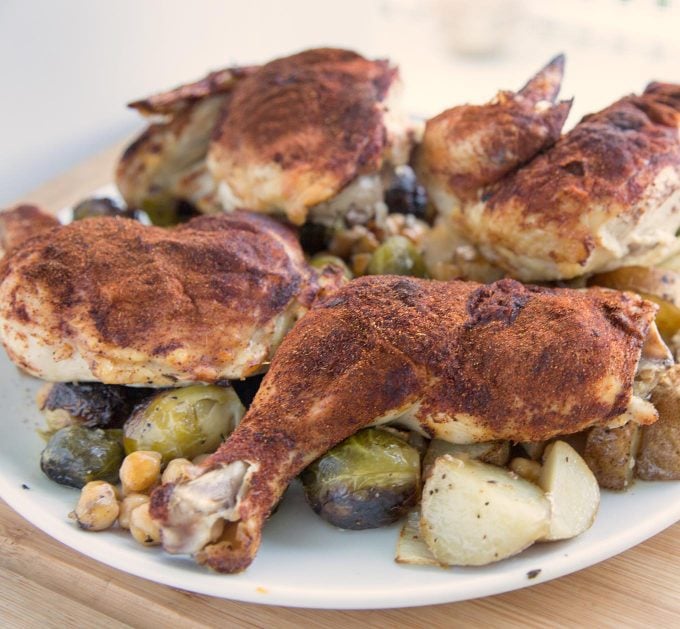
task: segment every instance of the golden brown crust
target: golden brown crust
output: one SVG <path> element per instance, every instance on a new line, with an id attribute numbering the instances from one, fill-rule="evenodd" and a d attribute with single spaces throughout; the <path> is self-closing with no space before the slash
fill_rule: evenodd
<path id="1" fill-rule="evenodd" d="M 279 209 L 273 200 L 278 194 L 285 202 L 298 203 L 298 214 L 309 206 L 327 199 L 360 174 L 379 170 L 387 140 L 380 103 L 397 77 L 397 70 L 384 60 L 370 61 L 351 51 L 332 49 L 314 49 L 270 62 L 241 82 L 214 134 L 210 157 L 212 170 L 218 179 L 224 180 L 247 206 L 260 211 Z M 253 173 L 258 167 L 273 168 L 281 181 L 274 195 L 251 189 L 257 177 Z M 300 217 L 294 212 L 293 221 Z"/>
<path id="2" fill-rule="evenodd" d="M 558 139 L 571 106 L 571 101 L 563 101 L 554 105 L 561 83 L 565 58 L 560 55 L 545 66 L 518 92 L 501 91 L 492 102 L 480 106 L 465 105 L 452 108 L 427 121 L 423 142 L 419 150 L 418 167 L 428 184 L 446 189 L 447 193 L 461 200 L 474 199 L 483 187 L 495 182 L 551 145 Z M 450 208 L 438 207 L 440 211 L 447 212 Z"/>
<path id="3" fill-rule="evenodd" d="M 585 267 L 598 244 L 597 228 L 608 220 L 617 219 L 633 226 L 639 222 L 646 211 L 654 211 L 656 207 L 640 206 L 663 169 L 670 168 L 677 178 L 680 174 L 680 139 L 678 131 L 680 120 L 680 87 L 667 84 L 653 84 L 642 96 L 627 96 L 600 112 L 587 116 L 552 148 L 487 192 L 487 203 L 483 220 L 489 233 L 482 239 L 493 247 L 507 247 L 521 257 L 527 245 L 514 242 L 512 234 L 519 232 L 545 231 L 565 245 L 555 249 L 550 255 L 555 263 L 577 263 Z M 672 188 L 665 193 L 668 197 L 673 192 Z M 583 221 L 590 214 L 593 220 Z"/>
<path id="4" fill-rule="evenodd" d="M 133 376 L 122 368 L 106 375 L 98 369 L 100 361 L 143 362 L 156 361 L 176 366 L 182 380 L 213 381 L 224 377 L 240 351 L 258 338 L 267 346 L 267 335 L 277 335 L 266 326 L 287 312 L 293 320 L 309 306 L 318 288 L 316 276 L 308 267 L 293 231 L 267 217 L 240 212 L 224 215 L 199 217 L 174 229 L 147 227 L 129 219 L 97 218 L 77 222 L 37 237 L 0 263 L 0 292 L 4 298 L 0 313 L 4 322 L 3 335 L 7 334 L 7 322 L 24 324 L 28 335 L 33 329 L 57 343 L 68 343 L 90 362 L 93 373 L 104 381 L 138 385 L 145 382 L 125 380 Z M 246 372 L 228 377 L 241 377 L 261 367 L 255 364 L 239 366 Z"/>
<path id="5" fill-rule="evenodd" d="M 57 218 L 44 212 L 37 206 L 26 204 L 22 204 L 11 209 L 0 212 L 0 253 L 8 254 L 27 240 L 36 235 L 59 226 L 60 224 Z"/>
<path id="6" fill-rule="evenodd" d="M 211 72 L 197 81 L 182 85 L 167 91 L 154 94 L 148 97 L 129 103 L 128 107 L 136 110 L 143 115 L 163 115 L 174 114 L 179 110 L 209 96 L 228 92 L 232 90 L 237 81 L 251 74 L 257 70 L 258 66 L 244 66 L 223 69 Z"/>
<path id="7" fill-rule="evenodd" d="M 415 418 L 421 429 L 437 436 L 438 425 L 454 424 L 466 417 L 476 424 L 482 440 L 540 441 L 608 421 L 627 409 L 642 345 L 656 307 L 636 296 L 603 289 L 581 291 L 525 286 L 511 279 L 489 285 L 461 282 L 437 282 L 405 277 L 376 276 L 357 279 L 313 307 L 285 339 L 248 413 L 232 436 L 203 465 L 207 471 L 241 460 L 257 466 L 240 504 L 237 532 L 247 544 L 208 546 L 198 557 L 216 570 L 227 572 L 240 571 L 251 561 L 259 543 L 260 526 L 292 478 L 329 448 L 377 419 L 402 409 L 417 408 Z M 169 516 L 164 506 L 171 488 L 158 493 L 152 511 L 162 521 Z"/>

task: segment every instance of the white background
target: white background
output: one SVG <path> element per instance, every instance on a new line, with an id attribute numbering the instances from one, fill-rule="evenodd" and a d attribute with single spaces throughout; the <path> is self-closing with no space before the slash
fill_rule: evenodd
<path id="1" fill-rule="evenodd" d="M 334 45 L 353 48 L 369 56 L 389 56 L 401 64 L 408 109 L 427 115 L 464 101 L 485 101 L 501 88 L 515 89 L 555 53 L 563 51 L 569 55 L 563 96 L 576 96 L 571 123 L 587 111 L 604 106 L 628 91 L 640 91 L 650 79 L 680 82 L 680 11 L 676 2 L 661 8 L 652 0 L 573 0 L 567 3 L 532 0 L 479 0 L 468 3 L 458 0 L 269 0 L 163 0 L 0 0 L 0 68 L 2 99 L 0 122 L 0 206 L 14 201 L 39 184 L 142 127 L 136 115 L 123 107 L 128 101 L 204 74 L 208 70 L 231 64 L 253 63 L 315 45 Z M 495 55 L 471 56 L 454 51 L 484 38 L 487 28 L 493 28 L 490 45 L 499 44 Z"/>

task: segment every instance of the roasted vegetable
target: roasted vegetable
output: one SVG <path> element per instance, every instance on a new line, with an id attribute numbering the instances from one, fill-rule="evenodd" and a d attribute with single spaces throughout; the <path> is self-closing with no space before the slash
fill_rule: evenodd
<path id="1" fill-rule="evenodd" d="M 621 268 L 608 272 L 595 275 L 589 280 L 589 284 L 603 286 L 619 290 L 631 291 L 637 293 L 642 297 L 658 304 L 659 310 L 656 316 L 656 323 L 664 339 L 669 340 L 674 334 L 680 330 L 680 273 L 670 270 L 651 267 L 632 266 Z"/>
<path id="2" fill-rule="evenodd" d="M 600 494 L 597 480 L 581 456 L 570 445 L 563 441 L 556 441 L 547 446 L 544 456 L 539 481 L 540 486 L 550 498 L 551 504 L 550 524 L 549 531 L 540 539 L 548 541 L 567 539 L 577 536 L 589 528 L 594 521 L 600 502 Z"/>
<path id="3" fill-rule="evenodd" d="M 422 278 L 426 276 L 426 268 L 422 256 L 412 242 L 404 236 L 393 236 L 388 238 L 374 251 L 367 269 L 367 275 L 408 275 Z"/>
<path id="4" fill-rule="evenodd" d="M 436 460 L 424 485 L 421 507 L 420 533 L 436 559 L 445 565 L 484 565 L 516 554 L 547 534 L 550 527 L 550 503 L 540 488 L 502 468 L 469 458 L 444 455 Z"/>
<path id="5" fill-rule="evenodd" d="M 437 458 L 445 454 L 449 454 L 453 456 L 461 455 L 465 455 L 483 462 L 501 466 L 506 465 L 509 459 L 510 451 L 510 441 L 495 441 L 472 444 L 453 444 L 440 439 L 432 439 L 429 444 L 423 459 L 423 476 L 427 475 L 431 467 Z"/>
<path id="6" fill-rule="evenodd" d="M 150 222 L 154 225 L 162 227 L 170 227 L 187 221 L 201 213 L 191 204 L 183 200 L 179 200 L 171 196 L 157 195 L 159 196 L 149 197 L 142 202 L 141 207 L 143 211 L 149 218 Z"/>
<path id="7" fill-rule="evenodd" d="M 230 387 L 195 385 L 188 387 L 163 391 L 136 408 L 134 413 L 124 425 L 124 444 L 126 453 L 142 450 L 149 450 L 158 452 L 162 455 L 164 464 L 175 458 L 192 458 L 200 454 L 213 452 L 226 437 L 231 433 L 242 417 L 245 410 L 234 390 Z"/>
<path id="8" fill-rule="evenodd" d="M 398 563 L 413 565 L 418 565 L 441 566 L 442 564 L 434 558 L 434 556 L 420 534 L 420 522 L 421 516 L 420 509 L 416 508 L 409 512 L 398 539 L 395 560 Z"/>
<path id="9" fill-rule="evenodd" d="M 342 270 L 343 275 L 349 280 L 353 278 L 353 273 L 342 259 L 327 252 L 321 252 L 312 257 L 310 261 L 310 265 L 318 270 L 322 270 L 328 266 L 335 266 Z"/>
<path id="10" fill-rule="evenodd" d="M 52 480 L 61 484 L 81 488 L 91 481 L 101 480 L 116 484 L 119 478 L 119 469 L 125 454 L 121 442 L 121 430 L 113 430 L 91 429 L 75 425 L 60 429 L 51 437 L 41 455 L 40 463 L 42 471 Z"/>
<path id="11" fill-rule="evenodd" d="M 640 433 L 641 427 L 633 421 L 628 421 L 625 425 L 615 428 L 609 428 L 597 426 L 590 430 L 587 437 L 584 455 L 585 461 L 594 474 L 600 487 L 613 490 L 625 490 L 633 480 L 633 471 L 640 440 Z"/>
<path id="12" fill-rule="evenodd" d="M 416 504 L 420 489 L 420 457 L 417 450 L 400 438 L 380 429 L 369 428 L 361 431 L 336 446 L 308 467 L 301 476 L 307 500 L 317 514 L 330 523 L 340 528 L 356 530 L 381 527 L 394 522 L 404 515 Z"/>
<path id="13" fill-rule="evenodd" d="M 641 427 L 641 441 L 635 471 L 637 477 L 644 480 L 680 480 L 680 365 L 674 365 L 662 377 L 659 383 L 652 393 L 651 400 L 659 414 L 659 419 L 655 423 Z"/>
<path id="14" fill-rule="evenodd" d="M 128 419 L 135 405 L 153 393 L 153 389 L 120 386 L 97 383 L 54 383 L 40 405 L 50 430 L 57 430 L 67 425 L 78 424 L 88 427 L 111 428 L 120 427 Z"/>
<path id="15" fill-rule="evenodd" d="M 427 193 L 424 187 L 418 183 L 415 173 L 411 167 L 407 165 L 403 165 L 397 167 L 385 191 L 385 202 L 388 207 L 390 213 L 411 214 L 424 219 L 427 206 Z"/>
<path id="16" fill-rule="evenodd" d="M 82 201 L 73 208 L 73 220 L 80 220 L 88 218 L 109 216 L 133 219 L 146 224 L 150 224 L 151 222 L 148 215 L 144 212 L 139 210 L 126 208 L 112 199 L 103 197 L 93 197 Z"/>

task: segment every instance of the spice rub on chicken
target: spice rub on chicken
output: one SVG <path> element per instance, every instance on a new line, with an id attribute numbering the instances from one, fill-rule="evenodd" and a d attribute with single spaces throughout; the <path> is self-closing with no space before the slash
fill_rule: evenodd
<path id="1" fill-rule="evenodd" d="M 161 113 L 170 119 L 159 125 L 152 125 L 122 156 L 116 181 L 128 204 L 137 205 L 170 198 L 187 199 L 204 211 L 232 210 L 243 206 L 259 212 L 285 215 L 292 223 L 303 224 L 309 213 L 323 223 L 352 209 L 355 195 L 366 197 L 366 190 L 375 191 L 376 206 L 382 199 L 384 171 L 407 163 L 414 139 L 412 126 L 398 106 L 399 78 L 397 68 L 385 60 L 369 60 L 348 50 L 325 48 L 309 50 L 256 67 L 226 70 L 212 81 L 206 80 L 133 104 L 141 112 Z M 176 98 L 180 106 L 170 107 Z"/>
<path id="2" fill-rule="evenodd" d="M 495 102 L 479 107 L 466 106 L 450 110 L 428 122 L 418 165 L 428 191 L 441 216 L 436 229 L 438 241 L 442 241 L 442 232 L 451 232 L 452 248 L 469 242 L 489 262 L 510 275 L 526 281 L 567 279 L 629 265 L 657 263 L 680 249 L 676 233 L 680 225 L 680 85 L 651 83 L 641 96 L 628 95 L 602 111 L 587 116 L 560 140 L 558 135 L 567 111 L 562 103 L 550 109 L 554 91 L 544 90 L 543 101 L 529 98 L 526 89 L 536 82 L 535 78 L 515 96 L 501 93 Z M 559 74 L 552 63 L 536 77 L 553 67 L 534 93 L 540 93 L 540 86 L 552 88 Z M 431 255 L 437 262 L 448 257 L 440 251 Z"/>
<path id="3" fill-rule="evenodd" d="M 237 572 L 249 566 L 260 544 L 262 525 L 289 483 L 305 467 L 336 444 L 366 426 L 392 422 L 434 437 L 461 444 L 502 439 L 537 441 L 599 425 L 618 425 L 630 420 L 647 423 L 657 420 L 653 406 L 635 395 L 634 382 L 646 338 L 651 346 L 659 343 L 653 322 L 656 306 L 634 295 L 604 289 L 574 290 L 525 286 L 511 279 L 485 285 L 462 281 L 442 282 L 391 276 L 376 276 L 357 279 L 314 306 L 284 340 L 250 408 L 239 427 L 209 460 L 193 468 L 191 481 L 161 486 L 152 497 L 152 515 L 161 523 L 164 548 L 170 552 L 195 554 L 198 561 L 222 572 Z M 658 363 L 668 362 L 667 350 L 654 354 Z"/>
<path id="4" fill-rule="evenodd" d="M 0 337 L 11 359 L 28 373 L 49 381 L 99 381 L 111 384 L 167 386 L 241 378 L 264 370 L 286 332 L 310 305 L 324 284 L 333 285 L 341 280 L 329 270 L 320 277 L 307 263 L 293 231 L 268 217 L 242 212 L 227 215 L 199 217 L 174 229 L 151 227 L 122 218 L 93 218 L 51 230 L 30 240 L 0 262 Z"/>

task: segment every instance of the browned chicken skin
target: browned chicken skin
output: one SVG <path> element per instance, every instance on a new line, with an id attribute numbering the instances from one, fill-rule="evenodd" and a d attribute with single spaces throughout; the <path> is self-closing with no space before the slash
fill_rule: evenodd
<path id="1" fill-rule="evenodd" d="M 61 225 L 55 216 L 45 213 L 37 206 L 26 204 L 22 204 L 11 209 L 0 212 L 0 256 L 10 253 L 32 237 Z"/>
<path id="2" fill-rule="evenodd" d="M 307 265 L 294 231 L 268 217 L 240 212 L 225 215 L 200 217 L 173 229 L 144 226 L 136 221 L 119 218 L 92 218 L 54 229 L 27 242 L 0 262 L 0 337 L 11 359 L 29 373 L 50 381 L 98 381 L 113 384 L 167 386 L 241 378 L 264 370 L 285 333 L 307 309 L 325 284 L 340 283 L 340 272 L 328 271 L 321 276 Z"/>
<path id="3" fill-rule="evenodd" d="M 195 553 L 198 561 L 224 573 L 243 570 L 252 560 L 259 545 L 263 523 L 290 481 L 306 466 L 337 443 L 364 427 L 391 421 L 432 436 L 460 443 L 505 439 L 535 441 L 579 431 L 595 424 L 615 425 L 628 420 L 633 406 L 648 405 L 633 394 L 633 383 L 645 338 L 652 327 L 656 307 L 636 296 L 603 289 L 582 291 L 524 286 L 510 279 L 487 286 L 468 282 L 440 282 L 379 275 L 356 280 L 310 310 L 285 339 L 246 417 L 227 441 L 200 467 L 195 468 L 191 482 L 160 487 L 152 497 L 152 514 L 162 525 L 164 547 L 171 552 Z M 646 408 L 636 421 L 655 421 L 655 409 Z"/>

